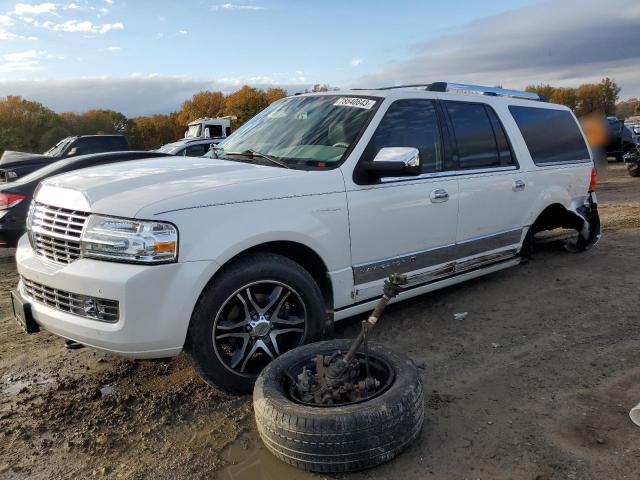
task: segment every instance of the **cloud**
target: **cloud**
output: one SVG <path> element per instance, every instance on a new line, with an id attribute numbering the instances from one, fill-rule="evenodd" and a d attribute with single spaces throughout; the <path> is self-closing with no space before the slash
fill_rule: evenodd
<path id="1" fill-rule="evenodd" d="M 38 40 L 38 37 L 32 36 L 24 36 L 13 33 L 5 29 L 0 26 L 0 41 L 26 40 L 33 41 Z"/>
<path id="2" fill-rule="evenodd" d="M 176 76 L 154 75 L 140 75 L 125 77 L 102 77 L 71 79 L 13 80 L 0 80 L 0 91 L 3 95 L 20 95 L 28 99 L 40 102 L 56 111 L 83 111 L 93 108 L 108 108 L 120 111 L 128 116 L 146 115 L 156 113 L 166 113 L 178 110 L 182 102 L 201 90 L 220 90 L 230 92 L 237 89 L 238 85 L 226 83 L 218 80 Z M 292 94 L 311 87 L 307 84 L 277 84 Z M 273 84 L 254 84 L 258 88 L 269 88 Z"/>
<path id="3" fill-rule="evenodd" d="M 225 10 L 229 11 L 234 10 L 239 10 L 258 11 L 265 10 L 265 7 L 254 5 L 238 4 L 228 3 L 222 4 L 212 5 L 211 9 L 215 11 Z"/>
<path id="4" fill-rule="evenodd" d="M 120 51 L 123 49 L 119 46 L 111 46 L 107 48 L 107 50 L 112 51 Z"/>
<path id="5" fill-rule="evenodd" d="M 70 10 L 82 8 L 80 6 L 74 3 L 71 3 L 67 5 L 66 6 L 65 8 Z"/>
<path id="6" fill-rule="evenodd" d="M 178 33 L 182 35 L 187 35 L 188 33 L 188 31 L 186 30 L 179 30 Z"/>
<path id="7" fill-rule="evenodd" d="M 13 72 L 38 70 L 42 68 L 39 63 L 39 58 L 43 56 L 45 52 L 33 50 L 18 52 L 4 54 L 0 56 L 0 73 L 9 73 Z"/>
<path id="8" fill-rule="evenodd" d="M 19 3 L 15 5 L 13 12 L 8 12 L 17 16 L 21 16 L 31 14 L 54 13 L 57 8 L 56 4 L 52 3 L 44 3 L 31 5 L 27 4 Z"/>
<path id="9" fill-rule="evenodd" d="M 8 16 L 2 15 L 0 15 L 0 26 L 6 27 L 11 26 L 15 25 L 14 24 L 13 20 Z"/>
<path id="10" fill-rule="evenodd" d="M 49 21 L 37 25 L 51 30 L 58 31 L 75 33 L 76 32 L 95 33 L 99 33 L 101 34 L 106 33 L 112 30 L 120 30 L 124 29 L 124 25 L 122 23 L 102 24 L 95 24 L 90 21 L 69 20 L 65 22 L 56 24 L 56 23 Z"/>
<path id="11" fill-rule="evenodd" d="M 395 62 L 365 76 L 357 82 L 357 86 L 374 86 L 447 80 L 471 82 L 517 88 L 541 82 L 564 86 L 576 85 L 583 82 L 597 81 L 605 76 L 614 77 L 623 88 L 623 96 L 640 95 L 640 51 L 637 47 L 640 28 L 640 2 L 633 0 L 584 1 L 580 0 L 550 0 L 470 23 L 457 33 L 439 37 L 415 46 L 411 58 Z"/>
<path id="12" fill-rule="evenodd" d="M 355 67 L 359 66 L 363 61 L 363 59 L 359 58 L 353 58 L 351 61 L 351 65 Z"/>

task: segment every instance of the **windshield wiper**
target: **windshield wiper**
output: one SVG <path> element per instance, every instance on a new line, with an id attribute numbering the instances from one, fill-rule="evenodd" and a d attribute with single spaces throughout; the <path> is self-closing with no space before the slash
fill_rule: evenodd
<path id="1" fill-rule="evenodd" d="M 276 158 L 266 154 L 250 149 L 248 149 L 242 152 L 224 152 L 224 155 L 238 155 L 247 156 L 252 159 L 255 157 L 264 159 L 274 164 L 287 169 L 291 169 L 291 166 L 284 162 Z"/>

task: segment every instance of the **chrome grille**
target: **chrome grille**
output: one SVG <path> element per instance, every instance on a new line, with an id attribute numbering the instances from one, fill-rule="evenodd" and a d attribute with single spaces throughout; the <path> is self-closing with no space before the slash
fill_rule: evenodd
<path id="1" fill-rule="evenodd" d="M 32 281 L 24 277 L 21 278 L 24 293 L 34 301 L 62 311 L 83 317 L 104 322 L 113 323 L 117 322 L 119 318 L 119 302 L 115 300 L 110 300 L 77 294 L 53 288 Z"/>
<path id="2" fill-rule="evenodd" d="M 30 216 L 29 228 L 32 245 L 37 254 L 58 263 L 68 264 L 79 258 L 81 253 L 80 244 L 80 239 L 85 223 L 90 213 L 35 203 Z"/>

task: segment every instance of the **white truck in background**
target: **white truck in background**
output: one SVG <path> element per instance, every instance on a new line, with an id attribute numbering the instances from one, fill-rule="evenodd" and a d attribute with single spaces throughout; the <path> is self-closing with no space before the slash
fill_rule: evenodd
<path id="1" fill-rule="evenodd" d="M 227 117 L 211 118 L 207 117 L 195 120 L 188 124 L 188 128 L 185 132 L 184 139 L 217 139 L 222 140 L 231 134 L 231 123 L 232 117 L 226 116 Z"/>

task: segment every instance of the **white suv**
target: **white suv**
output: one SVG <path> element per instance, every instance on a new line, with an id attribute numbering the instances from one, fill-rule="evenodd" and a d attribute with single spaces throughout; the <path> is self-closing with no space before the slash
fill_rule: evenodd
<path id="1" fill-rule="evenodd" d="M 518 264 L 530 249 L 534 232 L 561 227 L 579 231 L 570 249 L 581 250 L 595 243 L 601 234 L 594 193 L 595 175 L 590 151 L 574 115 L 566 107 L 546 103 L 535 94 L 455 84 L 439 83 L 421 86 L 307 94 L 281 99 L 250 120 L 216 149 L 218 159 L 160 158 L 93 168 L 45 180 L 34 197 L 27 230 L 15 254 L 21 281 L 13 296 L 16 316 L 28 331 L 46 330 L 97 349 L 137 358 L 171 357 L 186 349 L 198 373 L 208 382 L 237 393 L 249 390 L 264 364 L 285 351 L 330 333 L 333 322 L 370 310 L 381 295 L 384 279 L 391 273 L 407 273 L 412 283 L 397 299 L 401 300 Z"/>

